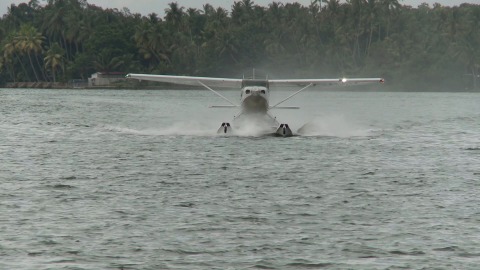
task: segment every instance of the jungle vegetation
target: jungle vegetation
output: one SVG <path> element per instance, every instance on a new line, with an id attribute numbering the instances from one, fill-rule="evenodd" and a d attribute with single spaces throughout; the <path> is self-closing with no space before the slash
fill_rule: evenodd
<path id="1" fill-rule="evenodd" d="M 480 70 L 480 5 L 471 4 L 449 7 L 438 4 L 414 7 L 403 5 L 397 0 L 332 0 L 313 1 L 310 5 L 272 3 L 265 7 L 257 5 L 251 0 L 236 1 L 229 10 L 205 4 L 202 10 L 180 6 L 177 2 L 170 3 L 163 18 L 154 13 L 144 16 L 131 12 L 127 9 L 102 9 L 83 0 L 48 0 L 43 5 L 37 0 L 10 6 L 7 13 L 0 20 L 0 85 L 10 82 L 68 81 L 74 79 L 85 79 L 95 72 L 124 72 L 211 76 L 240 76 L 248 69 L 255 68 L 264 70 L 277 77 L 314 78 L 349 76 L 385 77 L 390 86 L 400 89 L 425 90 L 478 88 L 477 78 Z"/>

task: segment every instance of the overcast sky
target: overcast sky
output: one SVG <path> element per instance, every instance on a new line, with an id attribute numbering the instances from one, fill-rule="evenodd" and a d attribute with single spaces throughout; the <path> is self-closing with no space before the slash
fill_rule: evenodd
<path id="1" fill-rule="evenodd" d="M 235 0 L 157 0 L 87 0 L 87 2 L 104 8 L 116 8 L 121 9 L 125 7 L 129 8 L 132 13 L 140 13 L 143 15 L 147 15 L 153 12 L 163 16 L 165 8 L 167 8 L 169 2 L 176 2 L 181 6 L 187 8 L 191 7 L 201 9 L 204 4 L 208 3 L 215 7 L 219 7 L 220 6 L 230 11 Z M 398 0 L 401 4 L 414 6 L 415 7 L 424 2 L 431 5 L 436 2 L 446 6 L 458 5 L 464 3 L 480 4 L 480 0 Z M 17 5 L 23 2 L 28 4 L 29 0 L 0 0 L 0 15 L 2 16 L 7 12 L 7 8 L 13 3 Z M 275 0 L 253 0 L 254 3 L 258 5 L 266 6 L 273 1 L 287 3 L 298 2 L 304 5 L 309 5 L 312 0 L 299 0 L 295 1 Z M 45 0 L 40 0 L 40 3 L 45 3 Z"/>

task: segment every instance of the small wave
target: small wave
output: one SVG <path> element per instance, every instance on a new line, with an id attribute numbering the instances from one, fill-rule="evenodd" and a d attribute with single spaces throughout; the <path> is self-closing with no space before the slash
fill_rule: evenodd
<path id="1" fill-rule="evenodd" d="M 172 253 L 187 255 L 191 255 L 210 254 L 221 254 L 226 253 L 226 250 L 196 250 L 188 249 L 190 250 L 184 249 L 163 249 L 164 251 Z"/>
<path id="2" fill-rule="evenodd" d="M 306 268 L 309 269 L 315 269 L 329 267 L 333 266 L 333 264 L 331 263 L 317 263 L 299 262 L 293 262 L 295 263 L 290 263 L 285 266 L 290 267 L 294 267 L 298 269 Z"/>
<path id="3" fill-rule="evenodd" d="M 195 204 L 191 202 L 181 202 L 181 203 L 174 205 L 180 207 L 191 208 L 195 206 Z"/>
<path id="4" fill-rule="evenodd" d="M 254 268 L 259 269 L 278 269 L 273 266 L 271 266 L 261 263 L 257 263 L 259 264 L 254 265 Z"/>
<path id="5" fill-rule="evenodd" d="M 33 252 L 29 252 L 28 255 L 29 256 L 40 256 L 44 254 L 44 252 L 42 251 L 35 252 L 37 251 Z"/>
<path id="6" fill-rule="evenodd" d="M 460 250 L 458 246 L 446 246 L 448 247 L 437 248 L 432 249 L 435 251 L 458 251 Z"/>
<path id="7" fill-rule="evenodd" d="M 51 185 L 47 186 L 50 188 L 57 189 L 71 189 L 75 188 L 74 186 L 63 184 L 56 184 L 55 185 Z"/>
<path id="8" fill-rule="evenodd" d="M 396 250 L 394 250 L 389 252 L 389 253 L 395 255 L 401 255 L 416 256 L 425 255 L 426 253 L 422 251 L 418 250 L 406 251 Z"/>
<path id="9" fill-rule="evenodd" d="M 147 134 L 141 130 L 138 130 L 130 128 L 115 126 L 104 126 L 103 128 L 105 131 L 119 133 L 127 134 L 142 135 L 150 135 L 148 134 Z"/>
<path id="10" fill-rule="evenodd" d="M 458 254 L 458 256 L 468 258 L 473 258 L 480 257 L 480 253 L 474 253 L 466 252 L 462 252 Z"/>

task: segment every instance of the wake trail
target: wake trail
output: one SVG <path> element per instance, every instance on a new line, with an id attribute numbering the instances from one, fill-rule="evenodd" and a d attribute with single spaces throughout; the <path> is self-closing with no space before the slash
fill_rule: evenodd
<path id="1" fill-rule="evenodd" d="M 357 123 L 346 120 L 343 116 L 334 115 L 330 116 L 317 117 L 306 123 L 297 130 L 293 130 L 296 135 L 311 137 L 336 137 L 340 138 L 361 137 L 368 137 L 375 136 L 378 130 L 372 128 L 368 128 Z M 142 128 L 138 128 L 108 125 L 101 128 L 105 131 L 117 133 L 144 136 L 195 136 L 201 137 L 222 136 L 226 135 L 216 133 L 220 126 L 217 121 L 213 123 L 205 122 L 178 122 L 167 125 L 153 126 Z M 233 133 L 226 136 L 243 137 L 261 137 L 272 132 L 268 131 L 252 122 L 253 123 L 245 123 L 241 126 L 233 126 Z"/>
<path id="2" fill-rule="evenodd" d="M 345 119 L 343 116 L 334 115 L 332 116 L 318 117 L 308 122 L 301 127 L 298 131 L 299 134 L 303 136 L 307 136 L 311 137 L 318 136 L 337 137 L 341 138 L 358 137 L 367 137 L 375 135 L 375 129 L 365 127 L 357 123 L 353 123 Z"/>

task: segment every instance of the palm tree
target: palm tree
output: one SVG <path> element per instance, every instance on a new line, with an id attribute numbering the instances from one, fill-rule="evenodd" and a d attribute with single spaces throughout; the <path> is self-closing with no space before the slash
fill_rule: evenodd
<path id="1" fill-rule="evenodd" d="M 169 50 L 166 41 L 167 34 L 165 32 L 165 28 L 160 24 L 156 23 L 152 23 L 148 21 L 144 21 L 143 23 L 137 26 L 135 31 L 134 38 L 136 45 L 141 56 L 146 60 L 150 67 L 158 64 L 162 62 L 170 63 Z"/>
<path id="2" fill-rule="evenodd" d="M 32 60 L 32 52 L 35 56 L 43 50 L 42 45 L 45 39 L 45 37 L 40 34 L 33 26 L 29 25 L 23 25 L 20 30 L 19 34 L 16 37 L 20 51 L 27 54 L 30 62 L 31 67 L 34 73 L 37 82 L 40 81 L 35 67 Z M 37 63 L 38 65 L 38 58 Z"/>
<path id="3" fill-rule="evenodd" d="M 393 14 L 394 15 L 397 13 L 401 6 L 398 1 L 399 0 L 380 0 L 380 11 L 384 18 L 386 18 L 386 25 L 384 26 L 386 29 L 386 37 L 389 37 L 390 31 L 390 27 Z"/>
<path id="4" fill-rule="evenodd" d="M 254 5 L 253 1 L 249 0 L 243 0 L 240 2 L 234 2 L 234 4 L 232 7 L 232 13 L 231 11 L 232 20 L 236 23 L 240 25 L 244 24 L 249 22 L 252 17 Z"/>
<path id="5" fill-rule="evenodd" d="M 7 66 L 5 59 L 4 60 L 3 56 L 0 56 L 0 74 L 2 74 L 4 70 L 4 69 L 8 69 Z"/>
<path id="6" fill-rule="evenodd" d="M 54 43 L 49 49 L 46 53 L 46 57 L 44 58 L 45 66 L 46 69 L 51 71 L 53 77 L 53 81 L 55 84 L 56 80 L 56 71 L 60 68 L 63 72 L 64 70 L 64 63 L 65 59 L 64 55 L 65 53 L 58 43 Z"/>
<path id="7" fill-rule="evenodd" d="M 15 70 L 13 66 L 13 61 L 16 56 L 16 49 L 15 42 L 13 36 L 14 35 L 9 35 L 3 40 L 2 44 L 3 64 L 8 67 L 10 67 L 11 72 L 11 76 L 14 82 L 16 82 L 16 79 Z"/>
<path id="8" fill-rule="evenodd" d="M 0 25 L 0 43 L 6 36 L 6 31 L 3 25 L 1 23 Z"/>
<path id="9" fill-rule="evenodd" d="M 89 38 L 94 30 L 93 22 L 89 16 L 87 15 L 81 17 L 83 18 L 78 22 L 79 30 L 79 34 L 77 38 L 78 46 L 79 47 L 77 53 L 82 52 L 84 49 L 84 44 Z"/>
<path id="10" fill-rule="evenodd" d="M 81 32 L 82 23 L 81 23 L 83 18 L 82 18 L 80 14 L 76 12 L 71 10 L 68 14 L 66 18 L 66 23 L 68 27 L 66 27 L 65 35 L 66 41 L 71 45 L 69 46 L 75 45 L 75 52 L 78 53 L 79 49 L 79 40 Z M 70 47 L 70 52 L 73 52 L 73 48 Z"/>
<path id="11" fill-rule="evenodd" d="M 66 55 L 67 59 L 71 59 L 70 58 L 68 51 L 67 41 L 65 33 L 66 25 L 65 19 L 67 18 L 66 13 L 66 8 L 62 5 L 63 1 L 58 1 L 59 4 L 53 5 L 53 3 L 49 3 L 45 9 L 41 27 L 43 32 L 47 35 L 49 39 L 48 42 L 51 43 L 55 42 L 59 42 L 63 49 L 67 52 Z"/>
<path id="12" fill-rule="evenodd" d="M 169 8 L 165 9 L 165 19 L 168 24 L 170 24 L 178 29 L 180 28 L 182 21 L 182 17 L 184 16 L 183 7 L 179 7 L 177 3 L 175 2 L 171 2 L 173 3 L 169 3 Z"/>
<path id="13" fill-rule="evenodd" d="M 94 62 L 93 63 L 96 70 L 103 72 L 109 72 L 118 71 L 117 69 L 124 64 L 124 61 L 120 58 L 122 57 L 112 57 L 112 53 L 106 49 L 103 49 L 97 56 Z"/>

